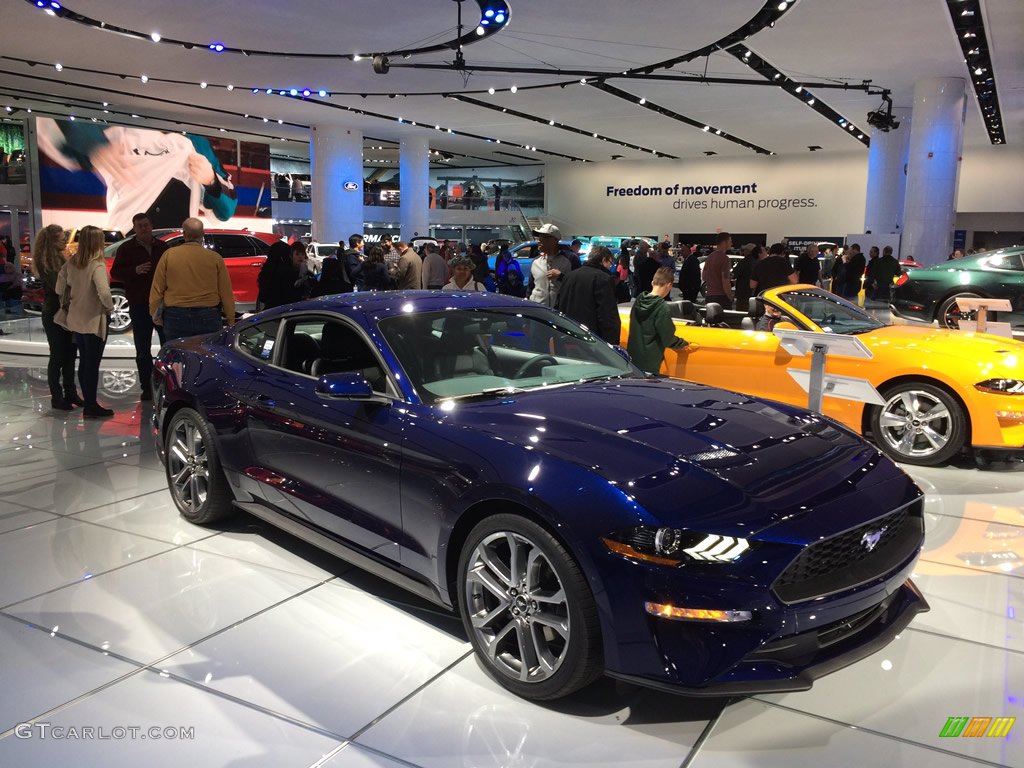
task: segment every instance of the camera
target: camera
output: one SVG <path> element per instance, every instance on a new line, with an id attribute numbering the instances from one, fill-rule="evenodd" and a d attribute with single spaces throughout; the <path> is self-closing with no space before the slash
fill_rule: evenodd
<path id="1" fill-rule="evenodd" d="M 897 129 L 901 122 L 892 116 L 892 99 L 889 91 L 883 91 L 882 95 L 883 103 L 878 109 L 867 114 L 867 123 L 871 126 L 883 132 Z"/>

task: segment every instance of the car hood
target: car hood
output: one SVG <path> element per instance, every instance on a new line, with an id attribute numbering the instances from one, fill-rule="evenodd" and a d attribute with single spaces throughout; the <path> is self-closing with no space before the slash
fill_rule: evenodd
<path id="1" fill-rule="evenodd" d="M 602 477 L 661 524 L 749 535 L 783 520 L 789 520 L 897 476 L 909 484 L 902 472 L 863 440 L 831 420 L 799 408 L 695 384 L 663 379 L 629 379 L 576 385 L 507 396 L 499 400 L 458 403 L 447 415 L 454 423 L 522 446 L 526 450 L 574 465 Z M 578 501 L 586 505 L 585 491 Z"/>
<path id="2" fill-rule="evenodd" d="M 936 355 L 943 355 L 954 359 L 960 368 L 970 361 L 980 361 L 988 365 L 1006 365 L 1021 372 L 1024 365 L 1024 342 L 987 334 L 981 334 L 925 326 L 895 325 L 881 328 L 858 336 L 869 348 L 884 348 L 891 352 L 904 352 L 917 356 L 926 350 L 929 361 Z"/>

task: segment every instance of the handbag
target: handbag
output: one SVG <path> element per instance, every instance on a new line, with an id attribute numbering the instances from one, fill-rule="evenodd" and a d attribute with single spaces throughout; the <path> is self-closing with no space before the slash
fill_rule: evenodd
<path id="1" fill-rule="evenodd" d="M 60 299 L 60 306 L 54 317 L 54 322 L 62 327 L 67 328 L 67 318 L 71 302 L 71 289 L 70 282 L 66 281 Z M 62 269 L 66 269 L 66 264 Z"/>

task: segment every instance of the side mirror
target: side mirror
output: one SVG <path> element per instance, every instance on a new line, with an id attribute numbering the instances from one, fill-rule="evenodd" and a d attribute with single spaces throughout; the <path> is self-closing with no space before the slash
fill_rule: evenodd
<path id="1" fill-rule="evenodd" d="M 784 320 L 778 322 L 774 325 L 773 330 L 789 330 L 793 331 L 800 330 L 795 324 L 788 320 Z"/>
<path id="2" fill-rule="evenodd" d="M 614 351 L 628 363 L 632 363 L 631 357 L 627 350 L 620 345 L 613 345 Z"/>
<path id="3" fill-rule="evenodd" d="M 319 397 L 327 399 L 372 399 L 375 394 L 370 384 L 360 372 L 341 372 L 321 376 L 317 382 L 315 392 Z"/>

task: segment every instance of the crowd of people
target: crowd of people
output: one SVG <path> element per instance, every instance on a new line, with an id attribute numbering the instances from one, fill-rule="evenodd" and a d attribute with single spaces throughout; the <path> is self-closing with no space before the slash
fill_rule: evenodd
<path id="1" fill-rule="evenodd" d="M 527 299 L 565 313 L 611 344 L 619 344 L 621 329 L 619 305 L 632 302 L 627 350 L 640 368 L 657 373 L 667 347 L 689 353 L 697 348 L 676 335 L 666 301 L 676 286 L 684 299 L 694 302 L 700 293 L 724 309 L 745 308 L 749 298 L 767 289 L 796 282 L 818 285 L 829 278 L 832 292 L 854 299 L 863 285 L 869 298 L 884 301 L 901 268 L 890 247 L 870 249 L 866 260 L 858 244 L 850 245 L 824 276 L 817 246 L 809 245 L 792 264 L 785 244 L 742 246 L 737 263 L 730 233 L 719 233 L 714 249 L 703 255 L 697 247 L 624 238 L 617 253 L 595 244 L 583 260 L 581 240 L 572 240 L 566 248 L 558 226 L 543 223 L 534 232 L 538 250 L 526 274 L 504 241 L 498 244 L 493 269 L 479 244 L 427 241 L 419 253 L 407 243 L 387 237 L 368 247 L 362 233 L 352 234 L 335 255 L 324 258 L 319 275 L 310 272 L 304 243 L 274 242 L 258 276 L 258 311 L 314 297 L 364 291 L 423 289 L 450 291 L 491 291 Z M 82 228 L 77 252 L 69 257 L 64 229 L 49 224 L 37 234 L 32 266 L 44 289 L 42 320 L 50 350 L 47 375 L 53 409 L 64 412 L 81 405 L 85 418 L 106 418 L 114 413 L 97 402 L 98 377 L 113 303 L 109 279 L 123 286 L 132 324 L 142 401 L 151 399 L 152 333 L 161 341 L 213 332 L 235 322 L 235 305 L 230 279 L 221 256 L 203 245 L 203 221 L 191 217 L 182 224 L 183 244 L 171 248 L 153 236 L 153 225 L 144 212 L 133 217 L 133 235 L 118 248 L 108 276 L 104 256 L 104 231 L 95 227 Z M 4 264 L 0 250 L 0 292 L 20 291 L 20 271 Z"/>

